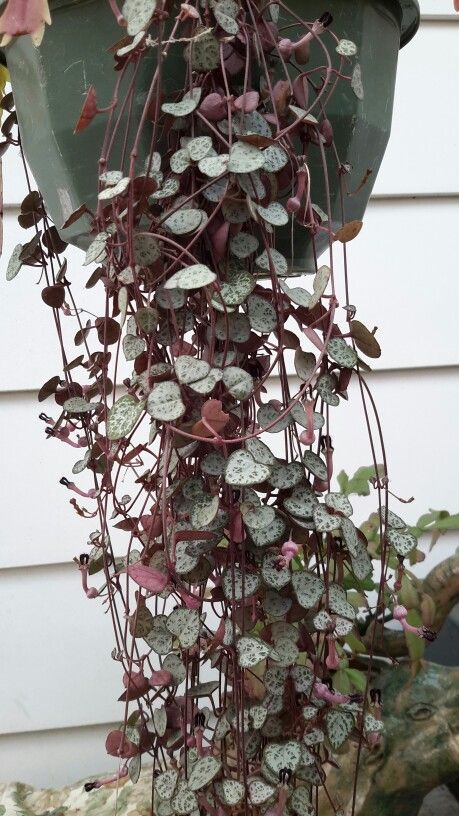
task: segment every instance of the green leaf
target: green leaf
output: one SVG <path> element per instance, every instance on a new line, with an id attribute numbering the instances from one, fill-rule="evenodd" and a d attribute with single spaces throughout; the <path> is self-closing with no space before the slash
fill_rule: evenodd
<path id="1" fill-rule="evenodd" d="M 326 714 L 326 721 L 327 733 L 330 743 L 335 750 L 341 747 L 349 736 L 353 729 L 354 725 L 354 718 L 352 714 L 338 708 L 333 708 Z"/>
<path id="2" fill-rule="evenodd" d="M 214 282 L 217 278 L 216 274 L 209 269 L 205 264 L 194 264 L 180 270 L 170 277 L 164 285 L 164 289 L 176 289 L 191 290 L 201 288 Z"/>
<path id="3" fill-rule="evenodd" d="M 117 400 L 109 411 L 107 419 L 107 438 L 111 440 L 118 440 L 129 435 L 135 426 L 145 407 L 145 401 L 139 402 L 132 396 L 128 394 Z"/>
<path id="4" fill-rule="evenodd" d="M 247 399 L 252 393 L 254 385 L 252 376 L 243 369 L 236 366 L 227 366 L 223 371 L 223 382 L 229 393 L 237 399 L 242 401 Z"/>
<path id="5" fill-rule="evenodd" d="M 161 382 L 156 384 L 153 390 L 148 397 L 146 411 L 155 419 L 167 422 L 171 422 L 181 417 L 185 412 L 185 406 L 181 399 L 180 387 L 176 383 L 170 382 Z"/>
<path id="6" fill-rule="evenodd" d="M 180 117 L 187 116 L 195 110 L 200 100 L 202 92 L 200 88 L 193 88 L 192 90 L 184 94 L 183 98 L 180 102 L 174 103 L 163 103 L 161 108 L 163 112 L 173 115 L 175 117 Z"/>
<path id="7" fill-rule="evenodd" d="M 370 495 L 370 479 L 374 478 L 378 475 L 383 475 L 384 470 L 383 465 L 378 465 L 377 470 L 372 466 L 359 468 L 350 479 L 344 471 L 339 472 L 337 479 L 341 492 L 347 496 L 354 494 L 362 496 L 366 496 Z"/>
<path id="8" fill-rule="evenodd" d="M 426 641 L 412 633 L 405 632 L 405 638 L 410 659 L 414 661 L 422 659 L 425 651 Z M 418 627 L 423 627 L 422 619 L 420 613 L 417 609 L 410 609 L 406 619 L 409 624 Z"/>
<path id="9" fill-rule="evenodd" d="M 225 480 L 227 484 L 236 487 L 252 486 L 265 481 L 270 475 L 270 467 L 255 461 L 249 452 L 244 450 L 239 450 L 232 453 L 227 461 L 225 469 Z"/>

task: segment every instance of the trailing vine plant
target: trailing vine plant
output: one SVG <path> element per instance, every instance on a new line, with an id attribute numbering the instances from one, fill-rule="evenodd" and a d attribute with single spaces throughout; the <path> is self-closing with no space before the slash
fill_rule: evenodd
<path id="1" fill-rule="evenodd" d="M 340 38 L 327 11 L 317 20 L 301 21 L 285 3 L 239 0 L 181 3 L 127 0 L 122 8 L 109 1 L 120 27 L 120 41 L 114 45 L 114 94 L 106 113 L 98 107 L 96 87 L 88 90 L 74 138 L 98 116 L 108 116 L 99 165 L 97 210 L 85 204 L 62 225 L 50 224 L 40 193 L 31 190 L 22 205 L 19 223 L 36 231 L 31 240 L 16 247 L 6 273 L 11 281 L 24 265 L 43 269 L 42 299 L 52 312 L 62 353 L 62 368 L 40 389 L 39 400 L 54 399 L 55 409 L 42 414 L 47 436 L 78 451 L 71 478 L 61 478 L 77 514 L 95 521 L 86 550 L 75 558 L 84 594 L 110 613 L 116 642 L 111 657 L 121 665 L 123 722 L 107 736 L 106 751 L 120 762 L 115 775 L 87 784 L 88 791 L 129 775 L 135 784 L 143 762 L 152 761 L 152 808 L 156 816 L 236 813 L 314 815 L 332 754 L 353 739 L 361 750 L 377 743 L 382 729 L 377 694 L 370 686 L 372 646 L 388 609 L 409 631 L 429 640 L 435 635 L 422 625 L 412 627 L 398 598 L 406 557 L 416 551 L 417 538 L 388 506 L 389 478 L 378 418 L 359 353 L 371 359 L 381 354 L 375 335 L 356 319 L 347 284 L 346 244 L 360 232 L 361 222 L 346 222 L 347 166 L 339 159 L 326 104 L 340 84 L 350 84 L 357 96 L 361 91 L 355 43 Z M 333 416 L 353 379 L 358 385 L 373 458 L 371 484 L 377 498 L 377 531 L 373 525 L 370 557 L 366 535 L 353 524 L 349 490 L 333 491 Z M 81 218 L 89 219 L 91 239 L 81 268 L 70 268 L 62 254 L 66 247 L 55 227 L 68 227 Z M 360 597 L 371 588 L 373 557 L 382 561 L 370 639 L 363 645 L 355 622 Z M 151 83 L 139 118 L 132 116 L 139 65 L 152 59 Z M 86 315 L 80 281 L 84 267 L 96 264 L 85 286 L 100 290 L 98 316 Z M 301 272 L 301 249 L 307 242 L 315 264 L 309 288 L 288 280 Z M 169 67 L 175 54 L 184 55 L 183 87 L 169 91 Z M 310 170 L 311 155 L 321 168 L 326 207 L 317 206 Z M 31 29 L 14 27 L 16 0 L 10 0 L 0 22 L 6 38 Z M 330 184 L 341 189 L 342 219 L 337 228 L 331 218 Z M 49 20 L 47 4 L 33 3 L 35 37 Z M 367 676 L 346 666 L 366 647 L 369 655 Z M 14 114 L 10 94 L 2 102 L 10 114 L 6 141 L 13 141 Z M 335 280 L 337 255 L 344 258 L 344 281 Z M 319 67 L 307 67 L 312 51 L 320 53 Z M 124 148 L 114 164 L 114 144 L 120 137 Z M 73 343 L 66 340 L 70 322 L 77 328 Z M 316 263 L 325 246 L 326 264 Z M 337 283 L 345 294 L 338 303 Z"/>

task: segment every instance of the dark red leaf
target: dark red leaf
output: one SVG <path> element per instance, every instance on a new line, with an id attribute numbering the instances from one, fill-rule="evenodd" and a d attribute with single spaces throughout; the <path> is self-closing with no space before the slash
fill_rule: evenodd
<path id="1" fill-rule="evenodd" d="M 40 389 L 38 393 L 38 401 L 41 402 L 45 400 L 50 396 L 55 393 L 61 379 L 57 376 L 54 376 L 44 383 Z"/>
<path id="2" fill-rule="evenodd" d="M 137 563 L 128 566 L 126 570 L 128 574 L 138 585 L 152 593 L 157 594 L 161 593 L 165 588 L 168 582 L 168 576 L 144 564 Z"/>
<path id="3" fill-rule="evenodd" d="M 81 110 L 79 118 L 75 127 L 74 133 L 78 133 L 85 129 L 91 122 L 97 113 L 98 113 L 96 91 L 94 86 L 90 85 L 87 92 L 86 97 Z"/>
<path id="4" fill-rule="evenodd" d="M 115 344 L 119 339 L 121 331 L 119 323 L 115 319 L 108 317 L 110 318 L 97 318 L 95 322 L 99 341 L 103 345 L 105 344 L 110 345 Z"/>
<path id="5" fill-rule="evenodd" d="M 105 745 L 107 753 L 112 756 L 125 758 L 129 758 L 135 756 L 139 753 L 139 748 L 133 743 L 119 730 L 114 730 L 108 734 Z"/>
<path id="6" fill-rule="evenodd" d="M 59 308 L 63 305 L 65 298 L 65 287 L 61 285 L 52 285 L 46 287 L 42 290 L 41 295 L 43 302 L 47 305 L 53 308 Z"/>

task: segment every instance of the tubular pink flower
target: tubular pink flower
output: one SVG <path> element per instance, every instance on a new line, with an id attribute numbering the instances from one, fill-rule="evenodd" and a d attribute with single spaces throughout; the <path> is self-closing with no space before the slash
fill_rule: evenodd
<path id="1" fill-rule="evenodd" d="M 88 587 L 88 564 L 80 564 L 79 568 L 81 573 L 82 585 L 83 590 L 87 598 L 92 599 L 98 597 L 99 591 L 94 587 Z"/>
<path id="2" fill-rule="evenodd" d="M 294 196 L 289 199 L 286 206 L 288 212 L 293 213 L 297 212 L 301 206 L 301 202 L 304 196 L 306 184 L 306 170 L 304 167 L 298 170 L 297 177 L 297 187 Z"/>
<path id="3" fill-rule="evenodd" d="M 394 606 L 393 615 L 394 619 L 399 621 L 404 631 L 415 635 L 420 638 L 431 642 L 435 640 L 437 636 L 437 633 L 425 626 L 419 627 L 414 626 L 408 623 L 406 619 L 408 612 L 406 608 L 401 605 Z"/>
<path id="4" fill-rule="evenodd" d="M 330 690 L 327 685 L 319 681 L 314 682 L 313 690 L 314 694 L 319 698 L 332 705 L 342 704 L 350 701 L 350 696 L 341 694 Z"/>
<path id="5" fill-rule="evenodd" d="M 328 669 L 332 670 L 336 670 L 339 666 L 339 657 L 336 648 L 336 643 L 335 638 L 332 634 L 328 634 L 326 638 L 328 645 L 328 653 L 326 659 L 326 665 Z"/>
<path id="6" fill-rule="evenodd" d="M 290 538 L 285 542 L 283 544 L 281 550 L 282 555 L 279 558 L 277 563 L 280 568 L 284 568 L 288 566 L 293 559 L 298 555 L 299 549 L 298 545 Z"/>

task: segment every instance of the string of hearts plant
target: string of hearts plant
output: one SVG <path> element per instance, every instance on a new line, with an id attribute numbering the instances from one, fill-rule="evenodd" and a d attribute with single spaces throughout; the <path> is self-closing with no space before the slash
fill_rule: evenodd
<path id="1" fill-rule="evenodd" d="M 122 10 L 109 0 L 121 28 L 114 54 L 114 88 L 99 165 L 97 212 L 83 205 L 64 226 L 89 216 L 92 236 L 82 267 L 97 264 L 86 285 L 99 291 L 99 313 L 85 322 L 79 268 L 71 270 L 61 255 L 65 247 L 37 192 L 31 191 L 23 203 L 19 222 L 37 234 L 15 250 L 6 274 L 11 280 L 24 264 L 43 269 L 42 299 L 52 310 L 62 353 L 62 369 L 41 388 L 39 399 L 55 398 L 53 417 L 43 413 L 47 436 L 81 451 L 71 479 L 61 479 L 79 516 L 96 519 L 88 550 L 76 558 L 85 595 L 110 612 L 124 687 L 122 725 L 107 736 L 106 751 L 120 762 L 115 776 L 88 784 L 87 791 L 129 775 L 136 783 L 143 762 L 153 761 L 153 812 L 158 816 L 238 813 L 311 816 L 333 754 L 351 738 L 362 748 L 376 743 L 382 727 L 367 680 L 340 692 L 338 677 L 356 645 L 356 608 L 348 601 L 347 590 L 364 587 L 373 570 L 365 536 L 353 523 L 351 503 L 345 494 L 333 491 L 333 417 L 353 378 L 359 385 L 374 463 L 379 512 L 378 553 L 382 567 L 374 618 L 383 624 L 386 607 L 408 627 L 397 599 L 405 557 L 416 548 L 416 538 L 388 507 L 388 472 L 377 414 L 357 350 L 371 358 L 381 354 L 375 335 L 356 319 L 348 292 L 346 243 L 358 234 L 362 222 L 346 222 L 346 168 L 336 150 L 326 105 L 340 84 L 351 83 L 356 95 L 362 91 L 353 63 L 356 46 L 334 33 L 331 15 L 303 22 L 283 3 L 240 0 L 175 5 L 147 0 L 127 0 Z M 311 292 L 287 281 L 298 272 L 296 246 L 309 241 L 315 260 L 326 244 L 328 263 L 315 268 Z M 155 65 L 140 121 L 130 118 L 140 63 L 155 54 Z M 177 47 L 186 55 L 181 93 L 167 94 L 168 65 Z M 308 159 L 313 149 L 320 158 L 327 209 L 316 206 Z M 82 131 L 100 114 L 95 88 L 90 88 L 75 131 Z M 340 227 L 332 225 L 329 179 L 341 185 L 343 209 Z M 344 255 L 344 302 L 337 301 L 336 257 Z M 113 143 L 124 127 L 122 161 L 113 164 Z M 68 339 L 68 325 L 76 323 L 77 358 Z M 321 52 L 320 68 L 307 68 L 312 49 Z M 138 165 L 145 133 L 149 144 L 145 164 Z M 288 36 L 293 24 L 303 31 L 294 41 Z M 298 385 L 288 376 L 293 364 Z M 11 96 L 2 105 L 12 111 Z"/>

